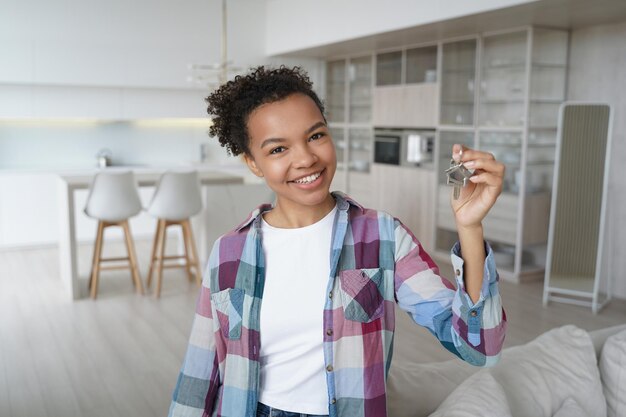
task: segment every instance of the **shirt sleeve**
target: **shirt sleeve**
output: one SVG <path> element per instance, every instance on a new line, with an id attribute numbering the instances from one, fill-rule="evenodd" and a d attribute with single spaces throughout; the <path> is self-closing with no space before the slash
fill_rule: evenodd
<path id="1" fill-rule="evenodd" d="M 211 303 L 210 282 L 211 274 L 217 273 L 219 256 L 219 240 L 214 246 L 205 272 L 197 304 L 188 346 L 182 367 L 177 381 L 169 411 L 169 417 L 189 417 L 211 415 L 214 408 L 220 381 L 218 362 L 216 351 L 213 318 Z"/>
<path id="2" fill-rule="evenodd" d="M 396 220 L 395 229 L 395 264 L 394 283 L 396 297 L 399 307 L 407 312 L 415 322 L 427 328 L 440 342 L 444 347 L 469 363 L 478 366 L 490 366 L 497 363 L 503 345 L 506 327 L 506 316 L 502 306 L 497 283 L 499 279 L 496 269 L 492 251 L 489 245 L 485 243 L 486 255 L 483 281 L 479 300 L 474 304 L 465 290 L 463 262 L 458 241 L 453 247 L 451 256 L 456 282 L 456 288 L 446 279 L 441 277 L 437 266 L 414 236 L 400 221 Z"/>

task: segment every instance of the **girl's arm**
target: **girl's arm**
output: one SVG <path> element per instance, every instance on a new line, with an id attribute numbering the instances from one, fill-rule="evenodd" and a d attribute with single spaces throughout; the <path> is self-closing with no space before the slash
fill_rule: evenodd
<path id="1" fill-rule="evenodd" d="M 505 168 L 503 164 L 495 160 L 492 154 L 469 149 L 457 144 L 453 148 L 453 159 L 457 162 L 461 161 L 468 169 L 474 169 L 474 173 L 466 187 L 462 188 L 459 198 L 450 200 L 455 216 L 464 266 L 464 281 L 466 291 L 474 303 L 479 299 L 483 278 L 485 254 L 482 221 L 501 193 Z"/>

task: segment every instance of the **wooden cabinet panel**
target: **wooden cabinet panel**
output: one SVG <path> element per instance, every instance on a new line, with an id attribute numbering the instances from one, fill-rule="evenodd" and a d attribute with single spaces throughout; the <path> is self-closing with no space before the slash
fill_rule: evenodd
<path id="1" fill-rule="evenodd" d="M 401 220 L 414 234 L 420 241 L 428 252 L 434 247 L 432 243 L 432 229 L 435 188 L 434 171 L 416 168 L 410 168 L 379 164 L 374 164 L 372 170 L 373 174 L 377 180 L 378 197 L 379 203 L 378 208 Z"/>
<path id="2" fill-rule="evenodd" d="M 438 83 L 424 83 L 423 84 L 407 85 L 400 85 L 376 87 L 374 91 L 373 112 L 373 123 L 376 126 L 387 127 L 411 127 L 422 128 L 427 127 L 431 128 L 437 126 L 438 112 Z"/>

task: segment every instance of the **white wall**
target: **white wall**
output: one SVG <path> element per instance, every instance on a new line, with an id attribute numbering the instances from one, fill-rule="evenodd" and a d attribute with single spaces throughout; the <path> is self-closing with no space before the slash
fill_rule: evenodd
<path id="1" fill-rule="evenodd" d="M 221 20 L 221 0 L 187 0 L 183 2 L 173 2 L 169 0 L 111 0 L 107 1 L 87 0 L 5 0 L 0 3 L 0 49 L 3 57 L 0 69 L 0 83 L 21 84 L 41 84 L 187 88 L 188 63 L 217 63 L 220 59 Z M 262 59 L 264 20 L 257 17 L 265 15 L 265 2 L 256 0 L 229 0 L 229 55 L 237 64 L 247 66 Z"/>
<path id="2" fill-rule="evenodd" d="M 476 0 L 472 1 L 462 0 L 390 0 L 386 1 L 374 0 L 319 0 L 315 1 L 303 0 L 267 0 L 266 54 L 271 55 L 278 55 L 298 50 L 399 29 L 416 26 L 536 1 L 538 0 Z"/>
<path id="3" fill-rule="evenodd" d="M 579 101 L 596 101 L 609 103 L 613 106 L 614 118 L 611 159 L 611 173 L 608 185 L 609 189 L 605 246 L 605 273 L 609 274 L 613 281 L 616 297 L 626 298 L 626 282 L 623 278 L 626 270 L 626 258 L 623 253 L 626 243 L 626 179 L 623 170 L 623 165 L 626 158 L 626 91 L 626 21 L 615 24 L 601 25 L 573 31 L 571 38 L 570 55 L 570 69 L 568 83 L 568 99 Z"/>

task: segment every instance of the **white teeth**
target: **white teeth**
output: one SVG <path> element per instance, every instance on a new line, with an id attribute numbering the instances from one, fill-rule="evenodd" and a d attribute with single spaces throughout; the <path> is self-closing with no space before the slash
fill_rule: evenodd
<path id="1" fill-rule="evenodd" d="M 317 173 L 312 175 L 293 181 L 300 184 L 307 184 L 312 182 L 316 180 L 321 174 L 322 173 Z"/>

